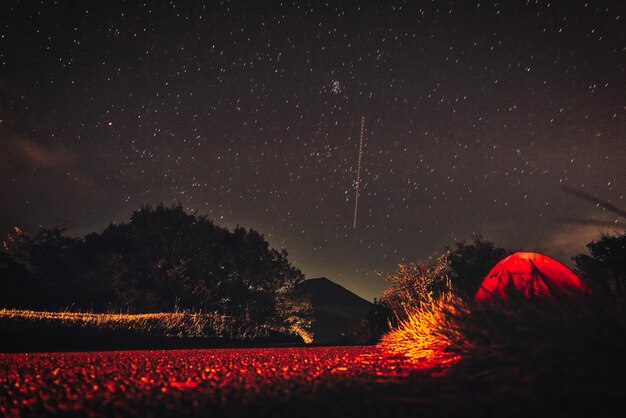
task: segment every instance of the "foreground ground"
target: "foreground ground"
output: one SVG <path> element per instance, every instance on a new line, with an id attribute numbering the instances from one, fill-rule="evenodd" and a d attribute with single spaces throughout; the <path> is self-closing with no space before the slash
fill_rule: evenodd
<path id="1" fill-rule="evenodd" d="M 601 399 L 574 392 L 560 390 L 554 382 L 547 382 L 546 387 L 555 387 L 546 393 L 527 384 L 523 374 L 513 368 L 508 375 L 491 376 L 481 370 L 454 375 L 420 369 L 402 359 L 386 357 L 377 347 L 313 347 L 307 348 L 233 349 L 65 353 L 0 354 L 0 415 L 9 417 L 48 416 L 220 416 L 287 416 L 291 417 L 312 416 L 338 417 L 355 416 L 537 416 L 606 415 Z"/>

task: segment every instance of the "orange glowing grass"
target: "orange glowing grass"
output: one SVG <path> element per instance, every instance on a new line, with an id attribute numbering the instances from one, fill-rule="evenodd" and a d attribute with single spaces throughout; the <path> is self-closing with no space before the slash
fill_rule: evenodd
<path id="1" fill-rule="evenodd" d="M 56 312 L 10 309 L 1 308 L 0 313 L 0 320 L 44 321 L 69 326 L 80 326 L 88 328 L 111 329 L 122 329 L 158 333 L 168 336 L 187 337 L 230 336 L 235 321 L 230 317 L 216 313 L 173 312 L 136 314 L 120 313 L 69 312 L 71 311 Z M 285 329 L 276 329 L 275 331 L 290 333 L 300 336 L 306 344 L 312 342 L 312 332 L 296 323 Z M 256 331 L 252 331 L 250 337 L 254 337 L 256 332 L 262 336 L 263 328 Z"/>
<path id="2" fill-rule="evenodd" d="M 461 300 L 449 292 L 440 298 L 422 303 L 419 307 L 407 312 L 407 317 L 399 323 L 397 327 L 382 337 L 379 347 L 389 354 L 404 357 L 417 367 L 427 369 L 451 365 L 457 362 L 460 358 L 458 343 L 464 340 L 457 326 L 452 318 L 461 305 Z"/>

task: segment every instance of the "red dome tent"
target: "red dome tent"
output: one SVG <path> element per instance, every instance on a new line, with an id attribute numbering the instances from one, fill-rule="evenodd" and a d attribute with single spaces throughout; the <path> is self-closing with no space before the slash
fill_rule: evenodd
<path id="1" fill-rule="evenodd" d="M 485 277 L 475 296 L 475 300 L 480 301 L 488 300 L 497 297 L 505 300 L 510 291 L 516 291 L 528 297 L 549 295 L 556 291 L 566 294 L 570 294 L 578 292 L 585 292 L 587 288 L 579 277 L 567 267 L 555 260 L 539 253 L 523 252 L 517 252 L 499 261 Z"/>

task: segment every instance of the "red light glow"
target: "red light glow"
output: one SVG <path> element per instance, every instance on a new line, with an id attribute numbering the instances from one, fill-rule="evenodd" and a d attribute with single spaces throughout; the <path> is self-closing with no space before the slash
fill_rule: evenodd
<path id="1" fill-rule="evenodd" d="M 536 296 L 548 296 L 554 291 L 566 294 L 570 294 L 574 292 L 586 292 L 586 287 L 580 278 L 567 267 L 555 260 L 542 254 L 526 252 L 517 252 L 499 261 L 486 276 L 475 296 L 476 301 L 483 301 L 496 297 L 504 299 L 508 298 L 508 292 L 513 290 L 519 292 L 527 297 Z"/>
<path id="2" fill-rule="evenodd" d="M 211 405 L 228 405 L 251 402 L 261 396 L 275 396 L 281 400 L 295 393 L 299 397 L 314 396 L 317 391 L 349 384 L 374 383 L 408 375 L 412 366 L 399 358 L 390 358 L 378 347 L 309 347 L 303 348 L 233 349 L 108 352 L 14 354 L 0 354 L 0 415 L 10 417 L 91 411 L 96 415 L 106 415 L 121 408 L 126 412 L 139 408 L 143 411 L 179 410 L 182 403 L 193 410 Z"/>

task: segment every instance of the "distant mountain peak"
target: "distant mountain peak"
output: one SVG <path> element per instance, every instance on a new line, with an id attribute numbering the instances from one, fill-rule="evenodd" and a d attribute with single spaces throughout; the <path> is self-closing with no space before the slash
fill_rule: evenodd
<path id="1" fill-rule="evenodd" d="M 365 319 L 372 308 L 373 304 L 340 285 L 325 277 L 320 277 L 306 280 L 300 283 L 299 288 L 310 297 L 315 319 L 312 330 L 314 334 L 314 343 L 331 344 L 338 344 L 343 342 L 341 334 L 351 323 Z"/>
<path id="2" fill-rule="evenodd" d="M 307 290 L 314 290 L 318 292 L 327 292 L 329 291 L 336 292 L 344 295 L 341 297 L 348 297 L 355 298 L 353 303 L 360 303 L 364 302 L 371 306 L 371 303 L 365 299 L 341 285 L 325 277 L 319 277 L 305 280 L 299 285 L 303 288 Z M 361 302 L 356 302 L 357 298 Z"/>

